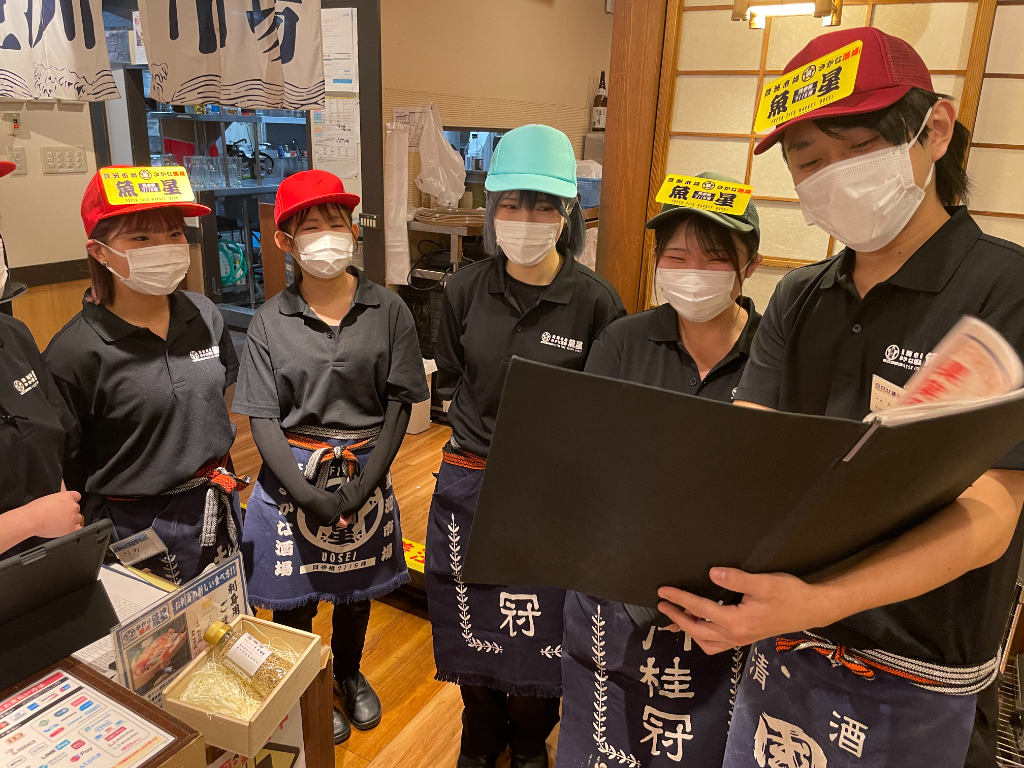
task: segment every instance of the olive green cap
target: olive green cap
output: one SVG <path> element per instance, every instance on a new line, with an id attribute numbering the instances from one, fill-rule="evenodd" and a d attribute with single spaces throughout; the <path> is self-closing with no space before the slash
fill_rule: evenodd
<path id="1" fill-rule="evenodd" d="M 729 229 L 740 232 L 754 232 L 760 242 L 760 233 L 759 218 L 755 203 L 751 199 L 742 215 L 728 214 L 688 207 L 667 203 L 662 204 L 661 212 L 650 219 L 646 224 L 646 229 L 654 229 L 670 221 L 679 220 L 692 214 L 701 215 Z M 732 178 L 715 172 L 705 171 L 696 176 L 702 178 L 739 184 L 744 183 Z"/>

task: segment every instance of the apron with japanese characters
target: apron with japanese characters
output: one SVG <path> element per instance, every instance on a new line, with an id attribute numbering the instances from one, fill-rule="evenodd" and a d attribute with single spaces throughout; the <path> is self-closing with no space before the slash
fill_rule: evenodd
<path id="1" fill-rule="evenodd" d="M 470 454 L 451 451 L 446 447 L 431 504 L 427 533 L 425 578 L 438 680 L 466 685 L 483 685 L 518 696 L 560 697 L 564 590 L 526 586 L 467 584 L 462 576 L 473 519 L 482 483 L 485 460 Z"/>
<path id="2" fill-rule="evenodd" d="M 246 562 L 249 597 L 254 606 L 272 610 L 289 610 L 314 602 L 345 603 L 375 599 L 410 581 L 404 558 L 398 508 L 389 472 L 348 526 L 321 527 L 300 509 L 270 469 L 264 465 L 248 502 L 241 546 Z M 297 462 L 309 482 L 329 491 L 335 489 L 357 474 L 368 459 L 379 430 L 345 431 L 313 427 L 303 427 L 285 432 Z"/>
<path id="3" fill-rule="evenodd" d="M 242 526 L 238 491 L 249 485 L 249 477 L 238 478 L 231 472 L 229 457 L 200 470 L 194 478 L 161 495 L 134 498 L 104 497 L 102 512 L 113 522 L 115 543 L 152 528 L 163 545 L 163 551 L 131 564 L 137 568 L 151 573 L 181 586 L 197 576 L 208 566 L 222 562 L 239 550 L 238 532 Z"/>
<path id="4" fill-rule="evenodd" d="M 997 659 L 972 667 L 950 667 L 915 660 L 878 650 L 854 650 L 807 632 L 760 641 L 752 646 L 739 691 L 727 745 L 724 768 L 963 768 L 975 719 L 976 695 L 993 681 L 998 671 Z"/>
<path id="5" fill-rule="evenodd" d="M 708 656 L 687 635 L 652 625 L 639 626 L 621 603 L 597 599 L 567 591 L 564 612 L 565 630 L 562 658 L 563 695 L 556 768 L 596 768 L 602 766 L 719 768 L 722 763 L 733 705 L 743 669 L 745 648 Z"/>

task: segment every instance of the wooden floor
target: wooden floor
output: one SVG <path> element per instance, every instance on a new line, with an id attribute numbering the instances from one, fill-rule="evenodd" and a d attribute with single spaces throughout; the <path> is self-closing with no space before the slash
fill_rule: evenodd
<path id="1" fill-rule="evenodd" d="M 398 593 L 373 602 L 361 670 L 381 699 L 384 714 L 381 724 L 369 732 L 354 731 L 351 739 L 336 748 L 336 765 L 340 768 L 454 768 L 459 751 L 462 704 L 458 686 L 434 681 L 435 671 L 429 623 L 425 609 Z M 450 433 L 449 428 L 434 424 L 427 432 L 407 436 L 391 470 L 405 538 L 421 543 L 425 541 L 428 509 L 443 446 Z M 254 483 L 262 463 L 250 435 L 247 418 L 231 414 L 239 430 L 231 453 L 237 475 L 250 474 Z M 331 606 L 322 603 L 312 628 L 328 643 L 331 633 Z M 549 740 L 549 756 L 553 766 L 557 727 Z M 507 753 L 498 761 L 498 768 L 507 768 L 509 761 Z M 248 488 L 242 495 L 244 502 L 248 497 Z M 270 613 L 259 612 L 269 619 Z"/>

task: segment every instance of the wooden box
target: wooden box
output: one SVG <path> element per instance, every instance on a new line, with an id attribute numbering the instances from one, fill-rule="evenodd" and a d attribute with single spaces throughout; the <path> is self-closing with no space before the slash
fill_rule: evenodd
<path id="1" fill-rule="evenodd" d="M 261 634 L 282 642 L 299 654 L 299 659 L 277 687 L 248 721 L 220 713 L 210 712 L 180 700 L 180 696 L 187 687 L 192 675 L 206 664 L 210 653 L 209 649 L 190 663 L 163 693 L 163 706 L 166 711 L 200 731 L 205 736 L 207 744 L 254 758 L 284 718 L 320 672 L 321 660 L 320 637 L 254 617 L 240 616 L 232 623 L 232 627 L 249 632 L 255 629 L 254 637 L 262 640 Z"/>

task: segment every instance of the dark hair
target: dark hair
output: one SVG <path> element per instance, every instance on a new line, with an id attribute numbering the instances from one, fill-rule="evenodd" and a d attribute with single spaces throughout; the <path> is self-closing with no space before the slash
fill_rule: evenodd
<path id="1" fill-rule="evenodd" d="M 575 258 L 583 251 L 585 240 L 585 224 L 579 198 L 562 198 L 551 194 L 529 190 L 517 190 L 519 205 L 531 211 L 539 204 L 546 203 L 557 209 L 567 222 L 556 244 L 556 250 L 565 257 Z M 500 201 L 514 191 L 491 192 L 487 195 L 483 238 L 485 251 L 493 257 L 503 254 L 497 243 L 494 226 L 494 218 Z"/>
<path id="2" fill-rule="evenodd" d="M 862 114 L 831 117 L 815 120 L 815 124 L 824 133 L 835 138 L 842 138 L 837 131 L 853 128 L 866 128 L 877 131 L 884 139 L 894 145 L 904 144 L 910 141 L 921 127 L 930 108 L 941 99 L 952 100 L 950 96 L 913 87 L 909 92 L 893 105 L 877 111 Z M 964 162 L 970 142 L 970 131 L 957 120 L 954 125 L 952 137 L 945 153 L 935 164 L 936 195 L 944 206 L 952 206 L 966 203 L 971 190 L 971 185 Z M 926 125 L 919 138 L 920 143 L 928 138 L 929 129 Z"/>
<path id="3" fill-rule="evenodd" d="M 741 284 L 745 278 L 744 274 L 747 267 L 756 257 L 759 244 L 759 236 L 755 231 L 743 232 L 729 229 L 700 214 L 690 214 L 671 219 L 654 228 L 655 240 L 655 260 L 660 259 L 668 243 L 684 226 L 696 237 L 697 244 L 704 253 L 724 255 L 728 258 Z M 736 245 L 738 239 L 746 253 L 740 254 Z"/>
<path id="4" fill-rule="evenodd" d="M 100 220 L 90 235 L 90 239 L 95 239 L 109 246 L 110 242 L 117 237 L 127 232 L 148 233 L 163 233 L 178 230 L 184 231 L 186 226 L 180 209 L 172 207 L 163 207 L 129 213 Z M 114 297 L 114 273 L 89 254 L 87 261 L 91 282 L 91 300 L 95 305 L 108 304 Z"/>
<path id="5" fill-rule="evenodd" d="M 352 225 L 351 209 L 337 202 L 328 202 L 312 206 L 301 210 L 282 222 L 277 228 L 291 236 L 298 230 L 314 211 L 318 211 L 328 221 L 340 218 L 350 226 Z"/>

